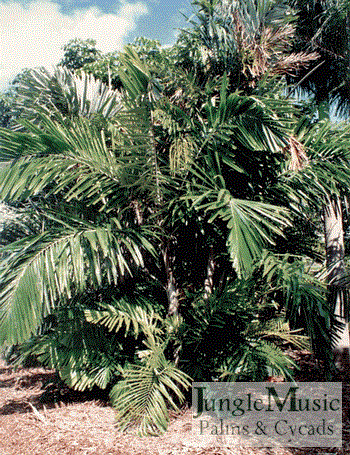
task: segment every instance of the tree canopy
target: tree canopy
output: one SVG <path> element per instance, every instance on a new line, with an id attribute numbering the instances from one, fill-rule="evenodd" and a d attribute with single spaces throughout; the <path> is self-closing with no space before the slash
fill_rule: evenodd
<path id="1" fill-rule="evenodd" d="M 64 55 L 59 64 L 59 65 L 64 67 L 70 70 L 76 70 L 81 68 L 85 65 L 97 61 L 101 57 L 102 53 L 96 47 L 96 41 L 91 39 L 82 40 L 77 38 L 71 40 L 63 47 Z"/>

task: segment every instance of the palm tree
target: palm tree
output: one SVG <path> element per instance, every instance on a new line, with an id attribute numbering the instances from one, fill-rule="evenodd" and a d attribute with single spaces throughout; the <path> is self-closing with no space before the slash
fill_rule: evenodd
<path id="1" fill-rule="evenodd" d="M 294 14 L 287 2 L 258 0 L 231 2 L 219 0 L 201 0 L 194 2 L 198 9 L 194 19 L 189 20 L 193 27 L 183 31 L 179 38 L 179 60 L 186 69 L 192 67 L 198 84 L 202 87 L 226 71 L 230 81 L 230 89 L 240 88 L 246 93 L 252 93 L 262 79 L 277 79 L 301 69 L 308 67 L 310 62 L 317 58 L 317 54 L 313 52 L 292 52 L 292 44 L 295 33 L 295 28 L 293 22 Z M 264 87 L 269 90 L 270 86 L 263 84 L 260 89 Z"/>
<path id="2" fill-rule="evenodd" d="M 229 65 L 214 71 L 209 65 L 202 71 L 216 76 L 212 84 L 207 76 L 204 94 L 197 78 L 198 68 L 184 70 L 176 59 L 161 75 L 148 67 L 133 48 L 127 47 L 120 58 L 120 77 L 124 88 L 115 94 L 102 85 L 99 89 L 107 103 L 82 103 L 73 75 L 61 79 L 37 73 L 23 93 L 23 110 L 19 129 L 1 131 L 1 159 L 6 163 L 0 177 L 0 198 L 34 207 L 39 223 L 30 236 L 22 236 L 4 247 L 0 275 L 0 342 L 25 343 L 24 351 L 36 354 L 45 364 L 57 368 L 67 383 L 76 388 L 113 385 L 112 396 L 123 424 L 128 425 L 130 415 L 139 420 L 143 432 L 164 430 L 168 417 L 165 404 L 175 396 L 181 401 L 181 388 L 188 386 L 188 377 L 209 379 L 263 379 L 271 369 L 290 377 L 293 364 L 280 348 L 283 341 L 305 347 L 305 339 L 290 331 L 287 321 L 303 329 L 327 351 L 330 340 L 326 329 L 329 319 L 322 282 L 306 271 L 311 262 L 299 237 L 300 257 L 296 256 L 288 245 L 294 220 L 292 210 L 296 194 L 290 176 L 307 161 L 301 139 L 297 140 L 298 117 L 293 103 L 283 98 L 262 73 L 248 78 L 237 91 Z M 329 154 L 343 149 L 339 132 L 331 137 L 334 148 L 324 150 L 322 190 L 329 176 Z M 275 253 L 283 234 L 287 239 L 283 253 Z M 39 102 L 29 110 L 31 92 Z M 309 140 L 316 132 L 309 129 Z M 198 361 L 190 360 L 194 351 Z"/>
<path id="3" fill-rule="evenodd" d="M 349 69 L 350 30 L 348 21 L 349 9 L 348 2 L 336 1 L 331 0 L 326 2 L 314 1 L 291 1 L 292 6 L 296 8 L 298 13 L 297 30 L 297 36 L 295 47 L 297 51 L 312 52 L 317 52 L 320 58 L 314 61 L 308 70 L 301 70 L 291 80 L 297 93 L 305 92 L 313 104 L 320 122 L 330 118 L 330 109 L 333 108 L 337 115 L 343 115 L 348 116 L 349 108 Z M 349 317 L 347 291 L 344 287 L 344 280 L 346 274 L 344 260 L 345 255 L 343 218 L 342 211 L 342 199 L 346 198 L 347 191 L 340 192 L 335 188 L 323 197 L 324 207 L 323 212 L 326 261 L 328 272 L 329 305 L 342 321 L 347 321 Z M 337 351 L 343 352 L 343 358 L 348 357 L 346 364 L 350 364 L 349 353 L 350 344 L 348 322 L 338 333 Z"/>
<path id="4" fill-rule="evenodd" d="M 32 79 L 34 93 L 45 93 L 33 111 L 23 112 L 20 130 L 1 129 L 1 157 L 6 164 L 1 173 L 0 196 L 6 201 L 31 204 L 41 222 L 29 236 L 21 237 L 4 247 L 1 266 L 0 329 L 1 343 L 17 344 L 29 340 L 23 349 L 37 355 L 45 364 L 55 367 L 71 386 L 81 389 L 95 385 L 105 387 L 118 376 L 122 380 L 113 390 L 112 397 L 121 413 L 130 396 L 130 384 L 141 384 L 135 392 L 153 397 L 152 406 L 136 408 L 145 418 L 142 429 L 155 430 L 154 409 L 162 410 L 161 428 L 166 420 L 165 402 L 170 401 L 167 393 L 159 394 L 159 384 L 168 384 L 180 400 L 180 387 L 189 383 L 185 373 L 194 374 L 188 353 L 195 348 L 202 358 L 211 359 L 205 376 L 267 375 L 267 367 L 290 375 L 291 363 L 275 343 L 275 339 L 288 339 L 300 344 L 301 339 L 282 324 L 280 311 L 272 312 L 276 325 L 270 327 L 262 309 L 279 299 L 277 290 L 267 282 L 268 292 L 247 292 L 253 271 L 264 280 L 260 262 L 266 248 L 290 221 L 285 205 L 269 190 L 281 167 L 275 153 L 284 145 L 289 126 L 290 103 L 276 103 L 275 96 L 246 96 L 235 92 L 228 94 L 228 79 L 221 76 L 220 98 L 209 93 L 201 106 L 191 107 L 187 99 L 182 108 L 167 78 L 164 89 L 133 50 L 128 47 L 121 59 L 120 76 L 124 86 L 123 96 L 111 94 L 118 102 L 111 116 L 104 114 L 105 102 L 99 112 L 70 109 L 79 98 L 69 81 L 62 86 L 41 72 Z M 235 332 L 247 331 L 247 342 L 238 349 L 233 337 L 226 353 L 222 344 L 216 350 L 200 342 L 206 329 L 226 331 L 238 316 L 242 319 Z M 257 336 L 250 325 L 259 311 L 263 315 Z M 31 91 L 27 90 L 23 96 L 23 106 L 27 105 Z M 198 313 L 205 317 L 206 325 L 198 326 Z M 249 157 L 254 154 L 257 167 L 251 168 Z M 128 337 L 130 349 L 122 342 L 125 331 Z M 245 316 L 244 308 L 249 301 L 252 309 Z M 235 298 L 246 293 L 241 303 Z M 250 360 L 240 365 L 241 356 Z M 275 282 L 275 271 L 268 275 Z M 189 254 L 189 243 L 195 254 Z M 107 330 L 117 331 L 113 337 Z M 160 369 L 166 376 L 159 377 Z"/>
<path id="5" fill-rule="evenodd" d="M 325 116 L 328 110 L 326 101 L 332 100 L 337 102 L 339 112 L 345 112 L 347 103 L 346 98 L 348 90 L 348 41 L 347 6 L 337 4 L 340 2 L 329 2 L 329 8 L 322 10 L 325 4 L 320 2 L 242 2 L 228 3 L 219 1 L 195 2 L 199 7 L 196 21 L 192 21 L 194 28 L 189 31 L 185 31 L 180 40 L 180 54 L 184 67 L 189 68 L 192 59 L 194 69 L 194 76 L 205 89 L 214 78 L 213 74 L 222 74 L 225 70 L 229 76 L 231 90 L 238 86 L 249 93 L 260 93 L 266 87 L 271 90 L 270 86 L 259 82 L 271 80 L 275 84 L 278 79 L 284 84 L 288 80 L 294 81 L 296 89 L 306 89 L 314 95 L 314 100 L 318 107 L 318 116 Z M 339 289 L 340 284 L 344 279 L 344 247 L 342 243 L 342 221 L 339 202 L 335 194 L 334 186 L 323 193 L 323 198 L 329 201 L 324 210 L 326 250 L 330 296 L 330 309 L 334 311 L 336 295 L 338 296 L 336 312 L 340 315 L 338 306 L 346 306 L 346 294 Z M 288 140 L 289 145 L 288 150 L 294 157 L 294 162 L 301 171 L 308 161 L 303 145 L 292 135 Z M 324 69 L 333 68 L 331 76 L 325 74 Z M 347 167 L 349 160 L 345 159 L 338 165 Z M 296 9 L 300 8 L 297 22 Z M 337 173 L 345 170 L 338 166 Z M 309 21 L 314 14 L 315 21 Z M 325 188 L 329 185 L 323 180 Z M 349 344 L 347 339 L 342 343 Z M 338 37 L 336 42 L 334 36 Z"/>
<path id="6" fill-rule="evenodd" d="M 183 64 L 187 65 L 190 58 L 194 60 L 197 77 L 202 81 L 208 81 L 213 75 L 227 70 L 231 84 L 230 89 L 238 86 L 249 93 L 260 92 L 266 84 L 259 84 L 259 81 L 272 79 L 274 83 L 279 79 L 293 81 L 295 90 L 306 90 L 312 95 L 320 120 L 327 117 L 330 103 L 336 104 L 339 113 L 346 113 L 348 101 L 348 67 L 349 49 L 348 5 L 334 1 L 328 2 L 328 6 L 323 2 L 247 2 L 230 3 L 218 1 L 204 2 L 197 2 L 200 8 L 193 32 L 183 34 L 182 48 Z M 338 198 L 333 187 L 329 193 L 324 193 L 325 207 L 323 212 L 330 297 L 330 308 L 343 318 L 347 313 L 346 292 L 341 288 L 345 273 L 342 217 Z M 293 136 L 289 139 L 290 153 L 298 155 L 295 162 L 300 162 L 299 168 L 303 167 L 303 146 L 297 144 Z M 349 347 L 348 329 L 341 332 L 345 339 L 339 342 Z M 197 46 L 188 51 L 188 35 Z M 295 26 L 296 13 L 291 7 L 298 11 L 298 19 Z M 342 163 L 347 167 L 347 159 Z"/>

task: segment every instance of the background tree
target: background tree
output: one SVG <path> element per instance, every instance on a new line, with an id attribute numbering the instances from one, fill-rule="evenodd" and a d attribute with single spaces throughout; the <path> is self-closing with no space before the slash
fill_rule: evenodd
<path id="1" fill-rule="evenodd" d="M 155 40 L 148 39 L 144 37 L 137 37 L 134 42 L 128 45 L 135 50 L 142 62 L 146 63 L 151 74 L 163 74 L 163 77 L 169 70 L 169 64 L 172 68 L 174 62 L 171 55 L 174 52 L 172 48 L 162 48 L 159 42 Z M 92 74 L 96 78 L 100 79 L 111 88 L 120 89 L 122 86 L 119 75 L 120 64 L 119 59 L 119 52 L 114 52 L 102 55 L 96 60 L 81 67 L 81 70 L 88 74 Z"/>
<path id="2" fill-rule="evenodd" d="M 7 128 L 11 123 L 11 121 L 14 115 L 13 108 L 12 110 L 13 102 L 13 95 L 9 92 L 1 94 L 0 99 L 0 123 L 1 127 L 3 127 Z"/>
<path id="3" fill-rule="evenodd" d="M 16 76 L 5 91 L 0 94 L 0 123 L 1 127 L 7 128 L 11 128 L 16 123 L 16 119 L 20 116 L 21 112 L 21 108 L 18 104 L 17 94 L 18 87 L 31 71 L 28 69 L 24 69 Z"/>
<path id="4" fill-rule="evenodd" d="M 63 47 L 64 55 L 59 64 L 61 66 L 73 71 L 81 68 L 85 65 L 94 62 L 100 58 L 102 54 L 96 47 L 96 41 L 91 39 L 82 40 L 77 38 L 71 40 Z"/>

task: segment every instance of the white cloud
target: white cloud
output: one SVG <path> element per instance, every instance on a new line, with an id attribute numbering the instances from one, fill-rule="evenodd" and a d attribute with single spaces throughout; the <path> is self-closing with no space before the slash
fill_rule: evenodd
<path id="1" fill-rule="evenodd" d="M 0 4 L 0 89 L 4 88 L 9 81 L 24 68 L 30 68 L 38 66 L 44 66 L 48 68 L 57 63 L 63 55 L 62 46 L 75 37 L 86 39 L 95 39 L 97 43 L 96 47 L 105 53 L 122 47 L 127 36 L 136 26 L 137 19 L 148 13 L 146 4 L 141 2 L 131 3 L 123 2 L 121 6 L 114 14 L 101 12 L 97 7 L 77 11 L 73 14 L 69 15 L 61 13 L 58 2 L 47 0 L 37 0 L 25 6 L 15 1 Z"/>

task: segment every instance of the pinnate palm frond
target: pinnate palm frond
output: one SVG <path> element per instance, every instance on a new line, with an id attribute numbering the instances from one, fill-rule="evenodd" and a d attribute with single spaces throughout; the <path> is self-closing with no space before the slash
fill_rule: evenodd
<path id="1" fill-rule="evenodd" d="M 302 166 L 297 166 L 292 170 L 290 166 L 281 174 L 278 185 L 287 195 L 287 191 L 291 200 L 294 199 L 296 206 L 303 203 L 307 203 L 319 210 L 319 205 L 320 201 L 327 201 L 330 194 L 342 194 L 347 193 L 348 183 L 350 176 L 348 163 L 350 158 L 348 145 L 350 138 L 350 126 L 344 125 L 335 125 L 330 121 L 324 121 L 313 124 L 306 118 L 302 118 L 296 127 L 295 136 L 299 144 L 303 144 L 303 156 L 301 162 Z"/>
<path id="2" fill-rule="evenodd" d="M 30 196 L 38 194 L 45 188 L 50 187 L 50 192 L 58 192 L 64 190 L 63 194 L 67 201 L 74 199 L 83 199 L 90 204 L 97 204 L 107 200 L 110 195 L 114 196 L 120 192 L 123 185 L 129 186 L 136 178 L 144 172 L 145 162 L 141 158 L 134 163 L 126 162 L 109 149 L 103 132 L 98 131 L 87 119 L 74 120 L 70 126 L 42 115 L 42 123 L 39 129 L 33 125 L 27 124 L 28 133 L 20 133 L 7 130 L 1 130 L 1 159 L 7 163 L 0 169 L 1 179 L 0 192 L 2 200 L 11 201 L 18 199 L 24 200 Z M 143 145 L 145 140 L 143 136 Z"/>
<path id="3" fill-rule="evenodd" d="M 237 91 L 233 93 L 228 94 L 228 78 L 225 73 L 221 80 L 220 98 L 219 102 L 211 100 L 204 105 L 204 110 L 208 124 L 208 130 L 204 144 L 215 144 L 215 139 L 220 140 L 225 142 L 232 141 L 232 146 L 239 148 L 245 148 L 249 150 L 268 150 L 272 153 L 278 153 L 286 144 L 286 139 L 289 133 L 289 122 L 288 118 L 295 112 L 295 107 L 287 100 L 276 99 L 272 91 L 272 96 L 262 95 L 247 96 L 241 94 Z"/>
<path id="4" fill-rule="evenodd" d="M 34 337 L 20 347 L 21 355 L 16 363 L 20 364 L 29 356 L 35 356 L 44 367 L 56 369 L 62 380 L 70 387 L 76 390 L 83 391 L 87 389 L 91 389 L 96 386 L 104 390 L 111 382 L 117 373 L 119 365 L 124 363 L 127 357 L 123 351 L 123 347 L 117 337 L 109 336 L 103 328 L 94 326 L 84 321 L 83 310 L 76 301 L 74 305 L 62 306 L 49 317 L 55 321 L 54 330 L 44 321 L 49 328 L 44 333 Z"/>
<path id="5" fill-rule="evenodd" d="M 153 337 L 162 333 L 161 324 L 163 320 L 158 313 L 156 313 L 148 303 L 146 307 L 141 307 L 137 301 L 132 304 L 124 299 L 118 301 L 114 301 L 114 305 L 105 305 L 101 304 L 103 310 L 85 310 L 85 317 L 88 322 L 104 326 L 110 331 L 118 332 L 118 331 L 123 328 L 127 334 L 132 327 L 133 333 L 136 337 L 141 333 L 142 333 L 149 337 Z"/>
<path id="6" fill-rule="evenodd" d="M 134 48 L 130 46 L 126 46 L 123 53 L 119 56 L 120 64 L 120 68 L 118 73 L 124 87 L 126 89 L 131 100 L 140 100 L 152 103 L 160 98 L 162 93 L 162 88 L 159 81 L 152 76 L 147 65 L 142 61 Z"/>
<path id="7" fill-rule="evenodd" d="M 324 349 L 334 340 L 334 334 L 331 330 L 331 326 L 335 324 L 335 320 L 331 310 L 327 304 L 325 285 L 319 277 L 314 274 L 308 272 L 309 265 L 303 260 L 299 258 L 292 258 L 288 255 L 280 257 L 269 252 L 264 252 L 261 262 L 262 266 L 264 279 L 275 288 L 282 291 L 285 299 L 286 316 L 291 326 L 295 328 L 304 327 L 306 333 L 310 339 L 312 347 L 316 352 L 322 354 Z"/>
<path id="8" fill-rule="evenodd" d="M 215 293 L 205 300 L 198 299 L 193 305 L 183 327 L 182 368 L 195 379 L 208 381 L 220 378 L 227 380 L 265 380 L 272 368 L 286 377 L 291 377 L 291 368 L 295 366 L 281 346 L 287 343 L 298 348 L 304 348 L 309 347 L 308 338 L 295 330 L 291 330 L 283 315 L 276 311 L 267 321 L 264 316 L 265 310 L 271 311 L 274 307 L 270 300 L 264 301 L 259 297 L 267 295 L 271 284 L 255 283 L 256 277 L 245 280 L 238 279 L 219 293 Z"/>
<path id="9" fill-rule="evenodd" d="M 289 224 L 288 213 L 285 208 L 260 202 L 234 198 L 227 189 L 220 189 L 214 190 L 209 188 L 203 189 L 201 194 L 195 193 L 186 197 L 192 200 L 193 206 L 199 210 L 203 210 L 209 217 L 208 222 L 210 223 L 219 218 L 227 223 L 228 236 L 227 243 L 229 253 L 234 267 L 239 276 L 243 276 L 249 274 L 253 267 L 256 260 L 260 258 L 266 243 L 273 244 L 273 235 L 283 235 L 283 228 Z"/>
<path id="10" fill-rule="evenodd" d="M 117 284 L 120 277 L 126 274 L 132 274 L 132 268 L 143 266 L 143 255 L 144 247 L 154 255 L 154 249 L 149 242 L 141 233 L 130 230 L 121 230 L 119 222 L 112 222 L 108 225 L 99 227 L 92 227 L 81 230 L 74 229 L 55 235 L 46 233 L 13 243 L 4 248 L 4 253 L 8 255 L 3 261 L 1 273 L 2 277 L 0 299 L 0 325 L 1 341 L 14 344 L 24 341 L 34 334 L 45 316 L 50 313 L 59 300 L 70 297 L 76 292 L 82 292 L 88 284 L 96 287 L 105 282 Z"/>
<path id="11" fill-rule="evenodd" d="M 272 67 L 271 73 L 274 75 L 294 75 L 300 68 L 304 68 L 309 66 L 311 62 L 319 59 L 319 55 L 316 53 L 305 53 L 302 52 L 298 53 L 291 53 L 288 55 L 281 57 Z"/>
<path id="12" fill-rule="evenodd" d="M 188 375 L 179 369 L 170 361 L 166 359 L 165 351 L 171 336 L 171 331 L 177 323 L 171 318 L 162 319 L 145 298 L 141 298 L 141 301 L 131 303 L 125 299 L 115 300 L 113 305 L 100 305 L 103 310 L 85 310 L 85 318 L 90 323 L 106 326 L 110 331 L 117 332 L 122 329 L 127 333 L 131 333 L 135 338 L 142 336 L 145 349 L 136 351 L 141 363 L 135 364 L 128 364 L 124 367 L 121 366 L 117 369 L 122 378 L 113 388 L 110 394 L 112 405 L 116 408 L 118 425 L 123 431 L 132 426 L 137 426 L 139 435 L 159 435 L 166 431 L 169 420 L 169 408 L 178 409 L 177 405 L 184 400 L 183 390 L 188 388 L 190 384 Z"/>
<path id="13" fill-rule="evenodd" d="M 269 320 L 260 325 L 260 333 L 256 332 L 258 337 L 262 339 L 277 339 L 281 341 L 285 342 L 299 349 L 311 349 L 310 341 L 308 337 L 300 333 L 302 329 L 291 330 L 289 324 L 285 318 L 281 317 L 275 319 Z"/>
<path id="14" fill-rule="evenodd" d="M 79 391 L 91 390 L 95 386 L 103 390 L 107 388 L 118 373 L 119 363 L 116 358 L 116 352 L 111 349 L 109 353 L 105 354 L 100 346 L 98 351 L 95 346 L 95 351 L 88 352 L 87 349 L 79 353 L 80 356 L 70 357 L 65 360 L 65 365 L 62 364 L 63 359 L 56 363 L 52 363 L 52 367 L 56 369 L 59 373 L 60 377 L 69 387 Z M 63 348 L 60 353 L 68 357 L 69 352 Z M 105 342 L 107 346 L 116 347 L 106 338 Z M 91 333 L 86 336 L 93 340 Z"/>
<path id="15" fill-rule="evenodd" d="M 274 343 L 264 340 L 260 340 L 256 339 L 250 340 L 242 345 L 228 361 L 226 365 L 220 370 L 220 378 L 224 380 L 235 381 L 238 379 L 243 380 L 248 379 L 258 381 L 266 380 L 267 375 L 277 374 L 291 380 L 293 376 L 292 372 L 297 366 L 290 357 L 288 357 L 282 349 Z"/>
<path id="16" fill-rule="evenodd" d="M 149 354 L 140 365 L 128 365 L 120 370 L 123 379 L 114 386 L 110 394 L 112 404 L 116 408 L 118 425 L 123 431 L 136 424 L 140 435 L 160 435 L 166 431 L 169 420 L 169 407 L 178 410 L 178 403 L 183 402 L 184 396 L 182 391 L 190 386 L 189 377 L 167 360 L 164 354 L 165 345 L 150 342 L 146 343 Z"/>

